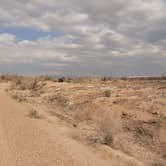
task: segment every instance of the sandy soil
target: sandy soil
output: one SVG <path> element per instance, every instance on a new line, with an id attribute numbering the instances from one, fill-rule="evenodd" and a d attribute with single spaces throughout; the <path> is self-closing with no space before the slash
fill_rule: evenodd
<path id="1" fill-rule="evenodd" d="M 99 165 L 106 166 L 119 166 L 136 165 L 141 166 L 142 164 L 132 158 L 117 151 L 110 151 L 111 157 L 107 158 L 100 153 L 96 154 L 94 148 L 90 148 L 70 138 L 68 134 L 69 134 L 71 129 L 65 126 L 63 122 L 59 121 L 55 116 L 54 118 L 47 116 L 43 113 L 43 118 L 39 119 L 34 119 L 27 116 L 31 110 L 31 106 L 30 108 L 29 105 L 22 103 L 21 104 L 14 100 L 9 97 L 4 90 L 7 84 L 0 84 L 0 159 L 0 166 L 71 166 L 95 166 Z"/>
<path id="2" fill-rule="evenodd" d="M 165 166 L 166 160 L 166 84 L 165 80 L 114 80 L 110 81 L 94 81 L 90 82 L 86 81 L 82 82 L 61 83 L 48 81 L 39 81 L 33 89 L 26 88 L 20 88 L 22 84 L 8 90 L 8 93 L 4 92 L 6 84 L 0 84 L 1 89 L 0 96 L 0 147 L 0 155 L 2 152 L 2 158 L 0 165 L 4 166 L 17 165 L 35 165 L 43 166 L 60 165 L 107 166 Z M 109 129 L 113 138 L 110 143 L 102 141 L 102 132 L 97 128 L 102 126 L 105 132 Z M 36 110 L 39 117 L 35 118 L 29 116 L 32 110 Z M 111 97 L 104 96 L 107 90 L 111 91 Z M 27 86 L 27 82 L 22 86 Z"/>

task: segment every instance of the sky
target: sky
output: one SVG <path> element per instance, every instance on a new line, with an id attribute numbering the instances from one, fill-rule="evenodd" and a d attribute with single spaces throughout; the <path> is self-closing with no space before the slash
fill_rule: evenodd
<path id="1" fill-rule="evenodd" d="M 119 76 L 136 76 L 159 75 L 166 74 L 166 0 L 46 0 L 0 0 L 0 73 L 13 73 L 31 75 L 46 74 L 51 75 L 88 76 L 92 75 Z"/>

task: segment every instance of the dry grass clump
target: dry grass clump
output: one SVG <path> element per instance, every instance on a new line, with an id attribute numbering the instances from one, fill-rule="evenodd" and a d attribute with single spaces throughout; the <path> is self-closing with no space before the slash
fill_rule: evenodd
<path id="1" fill-rule="evenodd" d="M 11 96 L 13 99 L 19 101 L 17 102 L 22 102 L 26 101 L 26 98 L 22 96 L 18 95 L 20 94 L 15 93 L 13 94 L 11 94 Z"/>
<path id="2" fill-rule="evenodd" d="M 109 81 L 113 79 L 112 77 L 101 77 L 101 81 Z"/>
<path id="3" fill-rule="evenodd" d="M 16 94 L 12 94 L 11 97 L 16 100 L 19 100 L 19 96 Z"/>
<path id="4" fill-rule="evenodd" d="M 36 110 L 32 109 L 28 115 L 30 118 L 38 119 L 42 119 L 43 117 L 43 116 L 39 114 Z"/>
<path id="5" fill-rule="evenodd" d="M 94 140 L 94 142 L 96 142 L 110 146 L 114 147 L 114 140 L 115 136 L 117 136 L 120 132 L 122 127 L 120 113 L 116 112 L 112 112 L 109 110 L 105 110 L 101 112 L 98 112 L 98 116 L 96 116 L 94 120 L 96 125 L 96 138 L 99 140 Z"/>
<path id="6" fill-rule="evenodd" d="M 110 89 L 104 91 L 104 96 L 107 97 L 111 97 L 112 92 L 111 91 Z"/>
<path id="7" fill-rule="evenodd" d="M 34 90 L 36 90 L 38 82 L 38 80 L 36 78 L 32 78 L 32 79 L 25 81 L 22 83 L 22 87 L 25 89 Z"/>
<path id="8" fill-rule="evenodd" d="M 40 81 L 48 81 L 57 82 L 57 77 L 49 75 L 45 75 L 43 76 L 39 76 L 38 79 Z"/>
<path id="9" fill-rule="evenodd" d="M 3 74 L 5 75 L 0 75 L 0 81 L 6 82 L 13 81 L 19 78 L 20 76 L 21 78 L 21 76 L 9 74 Z"/>
<path id="10" fill-rule="evenodd" d="M 15 75 L 5 74 L 7 75 L 0 75 L 0 81 L 3 82 L 11 82 L 11 89 L 15 89 L 16 88 L 20 90 L 35 90 L 38 86 L 38 82 L 42 81 L 41 80 L 40 77 L 27 77 Z M 45 78 L 45 80 L 51 79 L 53 78 L 48 77 L 50 78 Z"/>
<path id="11" fill-rule="evenodd" d="M 95 143 L 107 145 L 113 147 L 114 147 L 114 139 L 116 135 L 120 133 L 121 129 L 121 123 L 120 116 L 118 115 L 114 115 L 114 113 L 110 113 L 105 111 L 101 112 L 95 112 L 86 110 L 84 111 L 77 111 L 77 113 L 74 117 L 74 118 L 76 121 L 76 128 L 78 125 L 77 131 L 71 136 L 75 139 L 80 140 L 84 140 L 86 139 L 90 144 L 94 144 Z M 84 130 L 81 129 L 83 126 Z M 86 126 L 87 126 L 89 127 L 85 127 Z M 79 126 L 78 124 L 79 122 Z M 80 127 L 80 131 L 79 129 Z"/>
<path id="12" fill-rule="evenodd" d="M 108 116 L 103 116 L 99 121 L 98 119 L 97 126 L 97 132 L 100 139 L 101 137 L 101 142 L 99 143 L 105 144 L 109 146 L 111 146 L 113 142 L 113 136 L 115 129 L 116 128 L 114 123 L 110 117 Z"/>
<path id="13" fill-rule="evenodd" d="M 12 89 L 16 88 L 20 90 L 36 90 L 38 86 L 38 79 L 36 78 L 29 78 L 31 77 L 27 78 L 22 78 L 18 77 L 18 78 L 12 81 L 11 89 L 12 87 Z"/>

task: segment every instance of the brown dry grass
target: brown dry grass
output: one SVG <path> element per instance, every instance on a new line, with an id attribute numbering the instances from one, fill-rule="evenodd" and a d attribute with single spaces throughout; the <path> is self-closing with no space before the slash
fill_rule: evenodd
<path id="1" fill-rule="evenodd" d="M 38 119 L 42 119 L 45 118 L 41 115 L 40 115 L 38 111 L 34 109 L 33 110 L 32 108 L 27 116 L 31 118 Z"/>

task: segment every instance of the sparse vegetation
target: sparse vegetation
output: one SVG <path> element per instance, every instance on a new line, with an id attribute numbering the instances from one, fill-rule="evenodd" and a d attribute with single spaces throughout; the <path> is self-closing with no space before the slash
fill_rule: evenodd
<path id="1" fill-rule="evenodd" d="M 11 74 L 3 74 L 5 75 L 0 75 L 0 81 L 6 82 L 13 81 L 19 78 L 20 77 L 22 77 L 17 75 Z"/>
<path id="2" fill-rule="evenodd" d="M 75 132 L 72 137 L 91 144 L 103 144 L 115 149 L 117 149 L 149 164 L 154 163 L 162 163 L 165 161 L 165 151 L 164 147 L 166 143 L 162 137 L 161 132 L 164 136 L 163 130 L 165 123 L 164 119 L 166 115 L 164 110 L 165 100 L 165 77 L 158 78 L 103 78 L 102 82 L 99 77 L 94 79 L 88 77 L 80 78 L 56 78 L 55 80 L 49 77 L 47 78 L 10 76 L 6 77 L 2 76 L 2 80 L 9 80 L 12 84 L 12 88 L 8 90 L 8 93 L 13 94 L 13 98 L 19 101 L 26 99 L 29 103 L 48 108 L 49 116 L 54 116 L 72 127 Z M 28 116 L 35 119 L 41 119 L 40 111 L 31 110 Z M 145 150 L 149 156 L 152 154 L 150 162 L 148 158 L 142 158 L 141 153 L 143 154 Z M 132 152 L 138 148 L 140 153 L 134 153 Z M 158 142 L 161 138 L 163 142 Z"/>
<path id="3" fill-rule="evenodd" d="M 109 146 L 113 146 L 114 137 L 118 131 L 119 133 L 121 129 L 121 123 L 119 117 L 111 117 L 113 116 L 106 112 L 105 113 L 104 112 L 96 122 L 97 126 L 97 131 L 98 137 L 99 137 L 101 142 L 99 143 L 104 144 L 105 144 Z"/>
<path id="4" fill-rule="evenodd" d="M 19 100 L 19 98 L 17 94 L 12 94 L 11 97 L 16 100 Z"/>
<path id="5" fill-rule="evenodd" d="M 105 97 L 111 97 L 112 92 L 111 91 L 110 89 L 106 90 L 104 92 Z"/>
<path id="6" fill-rule="evenodd" d="M 38 79 L 37 78 L 33 78 L 29 77 L 30 78 L 26 78 L 22 77 L 24 78 L 18 77 L 16 78 L 12 81 L 11 88 L 14 88 L 12 89 L 16 88 L 20 90 L 36 90 L 38 86 Z"/>
<path id="7" fill-rule="evenodd" d="M 43 81 L 48 81 L 57 82 L 57 77 L 48 75 L 44 75 L 46 76 L 40 76 L 39 75 L 38 80 Z"/>
<path id="8" fill-rule="evenodd" d="M 13 99 L 19 101 L 17 102 L 22 102 L 26 101 L 26 98 L 22 96 L 17 93 L 13 93 L 15 94 L 11 94 L 11 96 Z"/>
<path id="9" fill-rule="evenodd" d="M 32 109 L 29 114 L 28 116 L 31 118 L 37 119 L 41 119 L 42 117 L 36 110 Z"/>
<path id="10" fill-rule="evenodd" d="M 101 77 L 101 81 L 108 81 L 113 79 L 114 78 L 108 77 Z"/>

